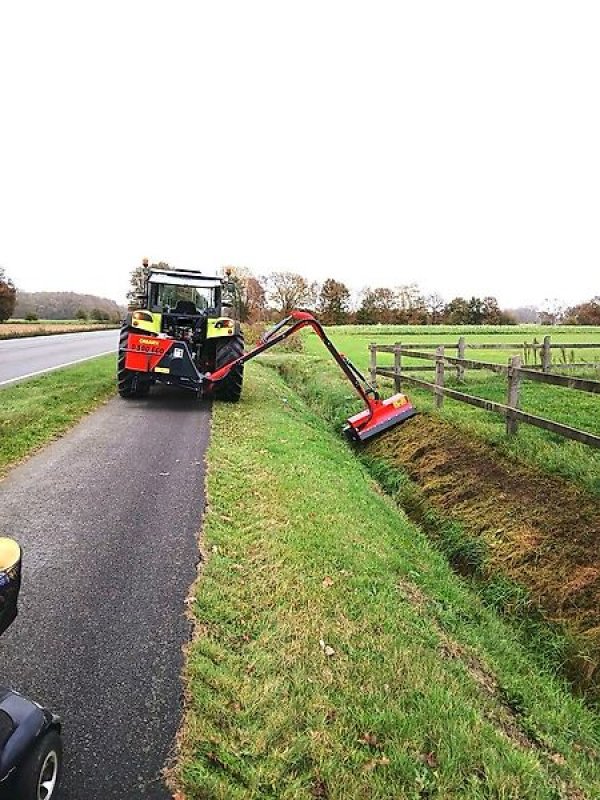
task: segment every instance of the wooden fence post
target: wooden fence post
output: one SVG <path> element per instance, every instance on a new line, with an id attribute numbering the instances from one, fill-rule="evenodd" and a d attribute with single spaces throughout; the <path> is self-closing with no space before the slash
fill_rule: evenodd
<path id="1" fill-rule="evenodd" d="M 369 364 L 370 381 L 373 387 L 377 389 L 377 347 L 376 343 L 372 343 L 369 345 L 370 357 L 370 366 Z"/>
<path id="2" fill-rule="evenodd" d="M 522 362 L 521 357 L 517 356 L 512 356 L 509 360 L 507 378 L 508 376 L 507 404 L 510 408 L 519 409 L 519 399 L 521 379 L 520 370 Z M 508 410 L 506 418 L 506 431 L 508 435 L 513 435 L 517 433 L 518 429 L 518 421 L 512 413 Z"/>
<path id="3" fill-rule="evenodd" d="M 401 342 L 396 342 L 394 346 L 394 376 L 395 392 L 400 394 L 401 390 Z"/>
<path id="4" fill-rule="evenodd" d="M 457 356 L 460 359 L 464 359 L 466 346 L 465 337 L 461 336 L 458 341 Z M 464 380 L 465 370 L 464 365 L 458 364 L 456 368 L 456 377 L 458 381 L 463 382 Z"/>
<path id="5" fill-rule="evenodd" d="M 444 386 L 445 369 L 444 368 L 445 364 L 444 359 L 444 347 L 440 346 L 436 350 L 435 379 L 435 404 L 438 409 L 442 407 L 444 398 L 443 392 L 441 390 Z"/>
<path id="6" fill-rule="evenodd" d="M 549 371 L 551 366 L 551 348 L 550 350 L 551 337 L 548 335 L 546 335 L 543 340 L 542 361 L 542 371 L 545 373 Z"/>

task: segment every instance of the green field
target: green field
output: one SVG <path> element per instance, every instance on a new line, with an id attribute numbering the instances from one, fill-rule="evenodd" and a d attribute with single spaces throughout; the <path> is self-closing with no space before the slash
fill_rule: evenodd
<path id="1" fill-rule="evenodd" d="M 118 324 L 107 322 L 97 322 L 89 320 L 41 320 L 31 321 L 14 319 L 0 323 L 0 340 L 5 339 L 22 338 L 35 336 L 52 335 L 59 333 L 66 333 L 92 331 L 118 327 Z"/>
<path id="2" fill-rule="evenodd" d="M 600 363 L 600 327 L 568 326 L 561 327 L 553 326 L 336 326 L 328 329 L 328 333 L 339 348 L 360 366 L 366 368 L 368 364 L 368 344 L 375 343 L 388 345 L 399 342 L 403 345 L 421 349 L 417 345 L 425 345 L 431 353 L 434 344 L 445 344 L 449 355 L 456 355 L 456 351 L 449 348 L 456 345 L 460 336 L 464 337 L 467 344 L 491 343 L 516 346 L 510 351 L 467 349 L 467 358 L 506 364 L 511 355 L 523 355 L 522 344 L 541 343 L 546 335 L 550 335 L 552 344 L 584 343 L 597 344 L 595 349 L 553 350 L 553 361 L 558 369 L 563 361 L 582 360 Z M 318 340 L 313 335 L 306 339 L 308 351 L 318 355 L 321 351 Z M 408 359 L 405 363 L 413 365 L 421 363 L 414 359 Z M 381 357 L 384 362 L 386 357 L 383 353 Z M 392 356 L 387 356 L 389 364 Z"/>
<path id="3" fill-rule="evenodd" d="M 464 335 L 467 343 L 493 343 L 514 344 L 543 340 L 544 335 L 550 334 L 555 343 L 598 343 L 598 349 L 572 351 L 579 360 L 600 360 L 600 328 L 523 326 L 517 327 L 476 327 L 361 326 L 332 327 L 327 331 L 339 349 L 365 371 L 368 366 L 368 343 L 391 344 L 398 341 L 408 345 L 432 341 L 436 344 L 456 344 L 459 336 Z M 600 451 L 526 425 L 521 425 L 518 437 L 506 437 L 504 418 L 446 398 L 440 415 L 499 447 L 501 451 L 577 481 L 591 491 L 600 493 Z M 596 434 L 600 434 L 600 397 L 589 393 L 524 381 L 521 396 L 521 408 L 528 412 Z M 464 384 L 457 381 L 453 370 L 447 368 L 447 385 L 469 394 L 504 403 L 506 399 L 506 379 L 491 372 L 480 370 L 467 370 Z M 316 336 L 311 334 L 305 337 L 305 351 L 319 360 L 314 365 L 314 370 L 330 370 L 329 357 Z M 506 364 L 511 354 L 522 354 L 516 347 L 512 352 L 492 350 L 467 350 L 467 358 Z M 434 405 L 431 393 L 408 383 L 403 387 L 420 410 L 432 411 Z M 600 379 L 600 372 L 597 368 L 567 373 Z M 378 365 L 392 367 L 392 354 L 379 354 Z M 433 372 L 410 373 L 425 380 L 433 381 Z M 392 382 L 381 379 L 382 392 L 392 392 Z M 405 365 L 428 366 L 427 362 L 403 359 Z M 553 351 L 557 361 L 563 358 L 562 351 Z M 566 351 L 566 361 L 571 360 L 571 351 Z M 560 362 L 552 368 L 560 373 Z"/>
<path id="4" fill-rule="evenodd" d="M 514 632 L 451 570 L 445 558 L 382 492 L 343 440 L 273 371 L 252 363 L 240 405 L 215 404 L 208 469 L 202 564 L 191 610 L 197 623 L 185 670 L 187 704 L 178 763 L 172 775 L 179 797 L 227 800 L 265 798 L 353 800 L 478 798 L 548 799 L 600 797 L 600 721 Z M 321 379 L 309 387 L 317 397 Z"/>

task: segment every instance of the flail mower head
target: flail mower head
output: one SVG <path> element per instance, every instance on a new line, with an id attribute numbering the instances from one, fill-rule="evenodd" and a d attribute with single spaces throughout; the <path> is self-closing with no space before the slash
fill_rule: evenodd
<path id="1" fill-rule="evenodd" d="M 396 394 L 387 399 L 383 400 L 368 398 L 368 407 L 347 420 L 344 431 L 349 438 L 353 440 L 363 442 L 405 421 L 417 413 L 405 394 Z"/>

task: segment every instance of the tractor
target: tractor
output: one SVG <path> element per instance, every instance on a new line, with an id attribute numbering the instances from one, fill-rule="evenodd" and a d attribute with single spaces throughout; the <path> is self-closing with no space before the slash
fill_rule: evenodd
<path id="1" fill-rule="evenodd" d="M 244 341 L 238 318 L 239 292 L 229 275 L 222 277 L 205 275 L 195 270 L 150 266 L 143 260 L 143 284 L 134 299 L 136 308 L 129 311 L 121 329 L 118 356 L 118 391 L 122 398 L 144 397 L 155 382 L 202 392 L 202 375 L 215 371 L 244 355 Z M 243 380 L 243 362 L 233 368 L 213 389 L 215 398 L 235 403 L 240 398 Z"/>
<path id="2" fill-rule="evenodd" d="M 129 313 L 121 330 L 118 360 L 118 386 L 120 395 L 126 399 L 146 395 L 152 384 L 158 382 L 190 389 L 199 397 L 212 394 L 218 399 L 236 402 L 241 398 L 244 364 L 304 329 L 309 328 L 317 335 L 365 405 L 364 410 L 347 419 L 344 431 L 353 441 L 364 441 L 414 416 L 416 412 L 409 399 L 400 392 L 382 401 L 375 386 L 371 384 L 350 360 L 337 349 L 318 320 L 309 311 L 295 310 L 263 334 L 255 348 L 245 352 L 239 322 L 234 319 L 239 297 L 235 283 L 229 279 L 203 275 L 196 271 L 149 267 L 144 263 L 144 283 L 137 300 L 143 306 Z M 223 316 L 225 308 L 229 315 Z"/>

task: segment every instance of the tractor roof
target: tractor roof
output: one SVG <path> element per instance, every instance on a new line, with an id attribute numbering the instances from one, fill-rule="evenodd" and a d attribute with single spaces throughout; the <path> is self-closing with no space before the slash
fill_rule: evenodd
<path id="1" fill-rule="evenodd" d="M 203 287 L 222 286 L 223 280 L 221 277 L 213 275 L 203 275 L 200 271 L 184 269 L 168 269 L 152 268 L 150 275 L 148 279 L 150 283 L 177 285 L 196 287 Z"/>

